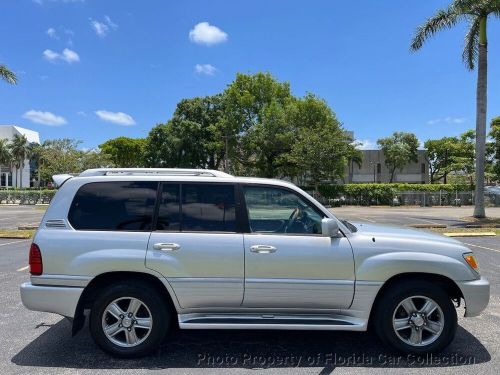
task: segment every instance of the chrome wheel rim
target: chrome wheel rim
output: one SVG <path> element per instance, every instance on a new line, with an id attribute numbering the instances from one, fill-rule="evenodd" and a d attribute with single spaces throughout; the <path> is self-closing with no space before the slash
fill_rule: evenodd
<path id="1" fill-rule="evenodd" d="M 104 311 L 102 318 L 102 328 L 105 335 L 111 342 L 121 347 L 133 347 L 138 345 L 145 341 L 150 334 L 152 329 L 153 323 L 151 312 L 144 302 L 134 297 L 121 297 L 111 302 Z"/>
<path id="2" fill-rule="evenodd" d="M 444 326 L 444 315 L 441 308 L 435 301 L 428 297 L 424 296 L 412 296 L 401 301 L 396 308 L 393 314 L 393 328 L 398 338 L 408 345 L 419 347 L 429 345 L 438 339 L 442 333 Z"/>

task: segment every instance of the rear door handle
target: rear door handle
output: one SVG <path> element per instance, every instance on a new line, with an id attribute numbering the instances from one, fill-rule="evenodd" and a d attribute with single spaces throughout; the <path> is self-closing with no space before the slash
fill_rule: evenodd
<path id="1" fill-rule="evenodd" d="M 250 247 L 250 251 L 252 252 L 259 253 L 267 254 L 276 252 L 277 250 L 277 248 L 273 246 L 267 245 L 254 245 Z"/>
<path id="2" fill-rule="evenodd" d="M 178 250 L 182 247 L 178 244 L 174 243 L 155 243 L 152 247 L 156 250 L 169 251 L 173 251 Z"/>

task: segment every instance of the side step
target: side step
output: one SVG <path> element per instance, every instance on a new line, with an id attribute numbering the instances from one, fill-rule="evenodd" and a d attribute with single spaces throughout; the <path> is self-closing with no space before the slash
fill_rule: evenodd
<path id="1" fill-rule="evenodd" d="M 367 326 L 366 320 L 342 315 L 297 315 L 247 314 L 178 314 L 179 327 L 183 329 L 263 329 L 286 330 L 338 330 L 365 331 Z"/>

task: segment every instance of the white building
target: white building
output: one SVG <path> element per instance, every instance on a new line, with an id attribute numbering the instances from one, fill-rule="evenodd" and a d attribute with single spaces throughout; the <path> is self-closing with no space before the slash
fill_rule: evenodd
<path id="1" fill-rule="evenodd" d="M 16 183 L 17 179 L 17 187 L 30 187 L 30 162 L 27 158 L 24 163 L 23 173 L 14 166 L 0 165 L 0 187 L 13 187 Z M 24 135 L 30 143 L 36 143 L 40 144 L 40 140 L 38 132 L 13 125 L 0 125 L 0 139 L 7 139 L 9 143 L 14 137 L 14 135 Z"/>

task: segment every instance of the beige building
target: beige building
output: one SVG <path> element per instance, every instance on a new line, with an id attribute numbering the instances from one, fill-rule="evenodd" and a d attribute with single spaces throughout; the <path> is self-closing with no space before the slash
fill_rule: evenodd
<path id="1" fill-rule="evenodd" d="M 348 166 L 345 177 L 346 183 L 386 183 L 390 182 L 390 171 L 385 164 L 385 158 L 382 150 L 362 150 L 363 156 L 363 160 L 360 167 L 355 163 L 351 162 Z M 426 157 L 426 150 L 418 150 L 418 161 L 409 163 L 401 170 L 396 169 L 394 176 L 393 182 L 398 183 L 411 183 L 420 184 L 429 183 L 429 166 Z"/>

